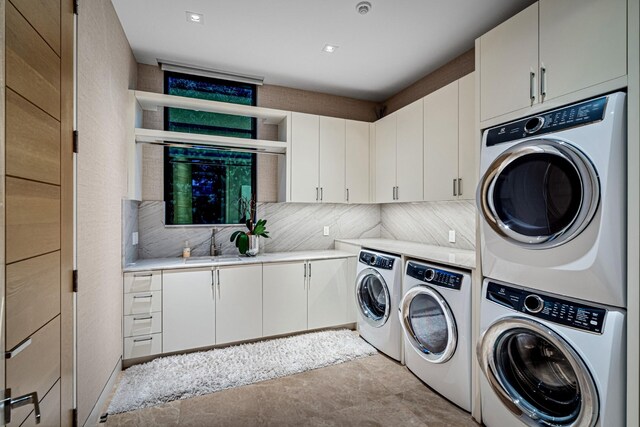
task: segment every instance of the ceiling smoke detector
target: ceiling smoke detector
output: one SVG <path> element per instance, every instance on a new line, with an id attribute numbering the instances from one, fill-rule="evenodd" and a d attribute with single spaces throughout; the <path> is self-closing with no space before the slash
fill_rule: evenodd
<path id="1" fill-rule="evenodd" d="M 356 11 L 361 15 L 365 15 L 371 10 L 372 6 L 370 2 L 366 1 L 362 1 L 356 5 Z"/>

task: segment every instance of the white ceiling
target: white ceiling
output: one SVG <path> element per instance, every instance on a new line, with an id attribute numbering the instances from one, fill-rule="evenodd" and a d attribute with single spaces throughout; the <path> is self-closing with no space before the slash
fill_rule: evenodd
<path id="1" fill-rule="evenodd" d="M 231 72 L 264 76 L 266 84 L 279 85 L 376 101 L 384 100 L 472 47 L 477 37 L 530 4 L 532 0 L 369 0 L 373 7 L 369 14 L 362 16 L 355 11 L 357 0 L 112 0 L 137 61 L 155 65 L 158 58 Z M 204 25 L 187 23 L 185 11 L 204 13 Z M 326 43 L 340 46 L 333 55 L 321 51 Z"/>

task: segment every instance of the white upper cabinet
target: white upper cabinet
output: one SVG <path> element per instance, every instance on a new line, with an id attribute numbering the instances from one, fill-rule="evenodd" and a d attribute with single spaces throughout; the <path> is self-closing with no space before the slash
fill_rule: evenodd
<path id="1" fill-rule="evenodd" d="M 424 131 L 425 135 L 424 142 L 424 200 L 431 201 L 453 200 L 457 198 L 458 158 L 458 80 L 430 94 L 424 98 Z"/>
<path id="2" fill-rule="evenodd" d="M 538 69 L 538 4 L 537 2 L 480 37 L 480 85 L 481 99 L 480 112 L 482 121 L 486 120 L 529 107 L 533 102 L 537 102 L 536 84 Z"/>
<path id="3" fill-rule="evenodd" d="M 627 74 L 627 51 L 626 0 L 540 0 L 539 5 L 539 47 L 542 91 L 547 91 L 544 100 L 550 100 Z"/>
<path id="4" fill-rule="evenodd" d="M 396 142 L 397 114 L 393 113 L 379 120 L 375 124 L 375 194 L 376 196 L 375 201 L 378 203 L 388 203 L 395 200 L 396 175 Z"/>
<path id="5" fill-rule="evenodd" d="M 346 120 L 346 153 L 345 157 L 346 165 L 346 192 L 345 196 L 348 203 L 365 203 L 369 202 L 370 182 L 370 123 L 351 120 Z"/>
<path id="6" fill-rule="evenodd" d="M 475 199 L 475 194 L 478 181 L 478 172 L 480 136 L 477 132 L 476 127 L 475 104 L 476 106 L 475 75 L 475 71 L 465 76 L 458 80 L 458 186 L 457 190 L 458 198 L 463 199 Z"/>
<path id="7" fill-rule="evenodd" d="M 423 200 L 423 100 L 421 99 L 397 111 L 396 158 L 396 201 L 401 202 L 410 202 Z"/>
<path id="8" fill-rule="evenodd" d="M 552 101 L 550 108 L 621 88 L 626 85 L 627 63 L 627 0 L 541 0 L 485 34 L 479 39 L 480 103 L 480 121 L 484 122 L 507 115 L 506 120 L 530 113 L 529 107 L 536 106 L 535 112 L 543 110 L 545 102 Z M 489 124 L 497 124 L 497 119 Z"/>
<path id="9" fill-rule="evenodd" d="M 316 115 L 297 113 L 292 113 L 292 123 L 291 162 L 291 202 L 314 203 L 319 200 L 319 160 L 320 156 L 319 147 L 319 135 L 320 117 Z"/>
<path id="10" fill-rule="evenodd" d="M 342 203 L 346 201 L 345 192 L 345 119 L 321 116 L 319 124 L 320 155 L 319 172 L 320 201 L 328 203 Z"/>

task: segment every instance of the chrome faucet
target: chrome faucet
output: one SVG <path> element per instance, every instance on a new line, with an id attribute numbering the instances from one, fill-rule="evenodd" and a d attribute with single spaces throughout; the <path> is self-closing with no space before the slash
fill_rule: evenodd
<path id="1" fill-rule="evenodd" d="M 212 228 L 211 232 L 210 253 L 211 256 L 218 256 L 220 251 L 220 249 L 218 245 L 216 245 L 215 237 L 216 233 L 216 229 Z"/>

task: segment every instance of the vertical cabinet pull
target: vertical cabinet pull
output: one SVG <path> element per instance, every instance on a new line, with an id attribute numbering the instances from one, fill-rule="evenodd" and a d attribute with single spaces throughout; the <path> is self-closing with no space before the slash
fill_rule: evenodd
<path id="1" fill-rule="evenodd" d="M 540 89 L 541 101 L 545 101 L 544 100 L 546 96 L 546 67 L 542 66 L 540 69 L 540 74 L 541 72 L 540 79 Z"/>
<path id="2" fill-rule="evenodd" d="M 316 187 L 316 201 L 320 200 L 319 199 L 319 187 Z"/>
<path id="3" fill-rule="evenodd" d="M 216 286 L 215 285 L 215 278 L 216 270 L 212 270 L 211 286 L 212 292 L 212 296 L 215 301 Z"/>
<path id="4" fill-rule="evenodd" d="M 530 72 L 530 97 L 531 105 L 533 105 L 535 101 L 535 72 Z"/>
<path id="5" fill-rule="evenodd" d="M 396 200 L 399 200 L 399 186 L 396 186 Z"/>
<path id="6" fill-rule="evenodd" d="M 221 286 L 220 275 L 220 271 L 218 268 L 216 271 L 217 277 L 217 281 L 218 295 L 218 299 L 222 298 L 221 297 Z"/>
<path id="7" fill-rule="evenodd" d="M 458 178 L 458 196 L 462 196 L 463 195 L 462 184 L 462 178 Z"/>
<path id="8" fill-rule="evenodd" d="M 320 187 L 320 201 L 323 201 L 323 187 Z"/>
<path id="9" fill-rule="evenodd" d="M 349 202 L 349 190 L 347 187 L 346 192 L 346 201 Z"/>
<path id="10" fill-rule="evenodd" d="M 308 289 L 310 289 L 311 283 L 311 264 L 312 263 L 308 262 Z"/>
<path id="11" fill-rule="evenodd" d="M 453 182 L 453 196 L 457 196 L 456 185 L 457 178 L 456 180 L 454 177 Z"/>

